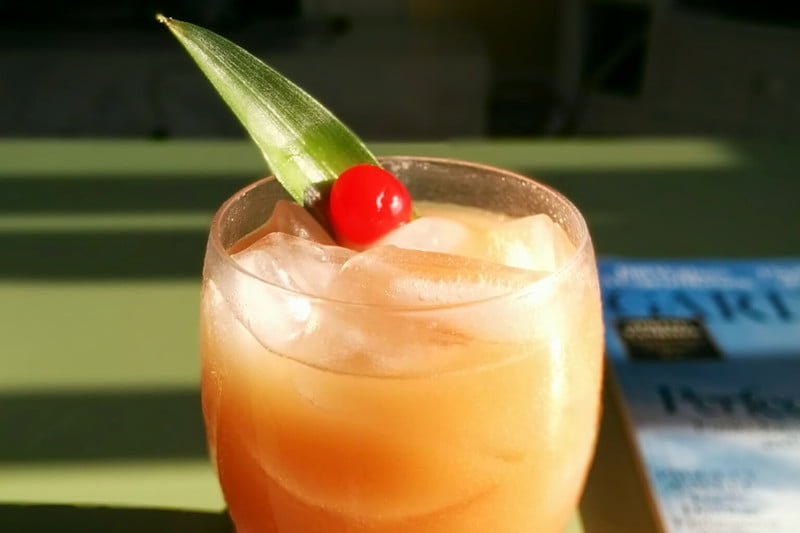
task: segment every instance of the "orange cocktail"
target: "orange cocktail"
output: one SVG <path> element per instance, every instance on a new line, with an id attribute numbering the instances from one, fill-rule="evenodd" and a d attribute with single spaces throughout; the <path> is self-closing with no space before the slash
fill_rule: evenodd
<path id="1" fill-rule="evenodd" d="M 202 398 L 209 445 L 229 510 L 239 533 L 392 532 L 485 533 L 560 532 L 574 511 L 594 447 L 600 404 L 602 330 L 598 286 L 591 242 L 583 219 L 571 203 L 551 189 L 507 171 L 466 162 L 420 158 L 386 158 L 383 163 L 408 186 L 421 217 L 359 253 L 315 237 L 316 228 L 285 214 L 278 233 L 262 227 L 286 193 L 273 179 L 260 181 L 232 197 L 215 216 L 205 262 L 202 310 Z"/>

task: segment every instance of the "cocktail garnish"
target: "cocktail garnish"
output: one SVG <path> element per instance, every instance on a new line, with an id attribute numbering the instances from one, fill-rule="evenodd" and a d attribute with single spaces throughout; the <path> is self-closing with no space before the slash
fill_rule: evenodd
<path id="1" fill-rule="evenodd" d="M 239 46 L 211 31 L 193 24 L 158 15 L 157 19 L 166 25 L 186 49 L 243 125 L 262 152 L 270 169 L 293 199 L 306 207 L 326 226 L 334 228 L 338 239 L 365 244 L 365 238 L 374 240 L 408 220 L 410 212 L 410 198 L 402 183 L 379 167 L 378 161 L 359 138 L 320 103 L 295 84 Z M 328 210 L 327 197 L 332 184 L 343 173 L 347 176 L 354 171 L 358 178 L 341 187 L 344 197 Z M 371 210 L 362 206 L 371 201 L 376 207 Z M 362 163 L 377 170 L 364 172 Z M 371 178 L 380 182 L 375 184 L 368 183 Z M 368 199 L 367 194 L 381 195 Z"/>
<path id="2" fill-rule="evenodd" d="M 339 241 L 355 245 L 363 245 L 373 242 L 394 229 L 408 222 L 411 217 L 411 198 L 405 186 L 392 174 L 380 167 L 370 164 L 361 164 L 352 167 L 343 172 L 333 184 L 330 194 L 329 213 L 332 230 Z"/>

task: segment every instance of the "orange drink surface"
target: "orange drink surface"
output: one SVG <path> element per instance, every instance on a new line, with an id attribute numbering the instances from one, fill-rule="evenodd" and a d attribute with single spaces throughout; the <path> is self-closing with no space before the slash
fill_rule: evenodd
<path id="1" fill-rule="evenodd" d="M 437 160 L 416 161 L 396 171 L 415 194 L 418 218 L 366 250 L 356 252 L 315 237 L 317 230 L 289 208 L 279 231 L 258 229 L 279 204 L 251 207 L 273 194 L 261 192 L 272 182 L 260 182 L 225 204 L 215 219 L 205 264 L 202 305 L 202 398 L 209 448 L 229 510 L 239 533 L 373 533 L 561 532 L 574 511 L 593 452 L 600 408 L 602 330 L 598 286 L 591 244 L 579 213 L 556 192 L 498 169 L 466 165 L 479 180 L 507 179 L 494 188 L 518 187 L 513 196 L 537 196 L 524 206 L 499 212 L 509 197 L 457 197 L 456 205 L 442 203 L 433 182 L 465 173 L 464 163 Z M 250 221 L 219 228 L 239 217 Z"/>

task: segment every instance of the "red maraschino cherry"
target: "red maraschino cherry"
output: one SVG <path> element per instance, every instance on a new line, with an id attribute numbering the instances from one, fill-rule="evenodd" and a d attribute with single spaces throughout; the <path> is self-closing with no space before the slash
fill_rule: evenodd
<path id="1" fill-rule="evenodd" d="M 392 174 L 380 167 L 372 164 L 359 164 L 346 169 L 333 183 L 329 199 L 329 214 L 330 224 L 339 243 L 350 243 L 358 245 L 369 244 L 409 221 L 412 213 L 412 204 L 410 195 L 404 184 Z"/>

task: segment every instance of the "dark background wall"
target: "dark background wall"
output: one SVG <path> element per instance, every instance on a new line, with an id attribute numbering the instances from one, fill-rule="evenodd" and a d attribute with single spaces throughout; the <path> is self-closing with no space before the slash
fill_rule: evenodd
<path id="1" fill-rule="evenodd" d="M 786 2 L 730 0 L 275 0 L 73 0 L 70 4 L 10 1 L 0 4 L 0 136 L 156 137 L 239 136 L 243 133 L 178 44 L 153 18 L 159 12 L 204 25 L 245 46 L 312 92 L 366 139 L 438 139 L 460 137 L 613 134 L 717 134 L 756 135 L 797 133 L 800 128 L 800 105 L 793 96 L 800 93 L 800 5 Z"/>

